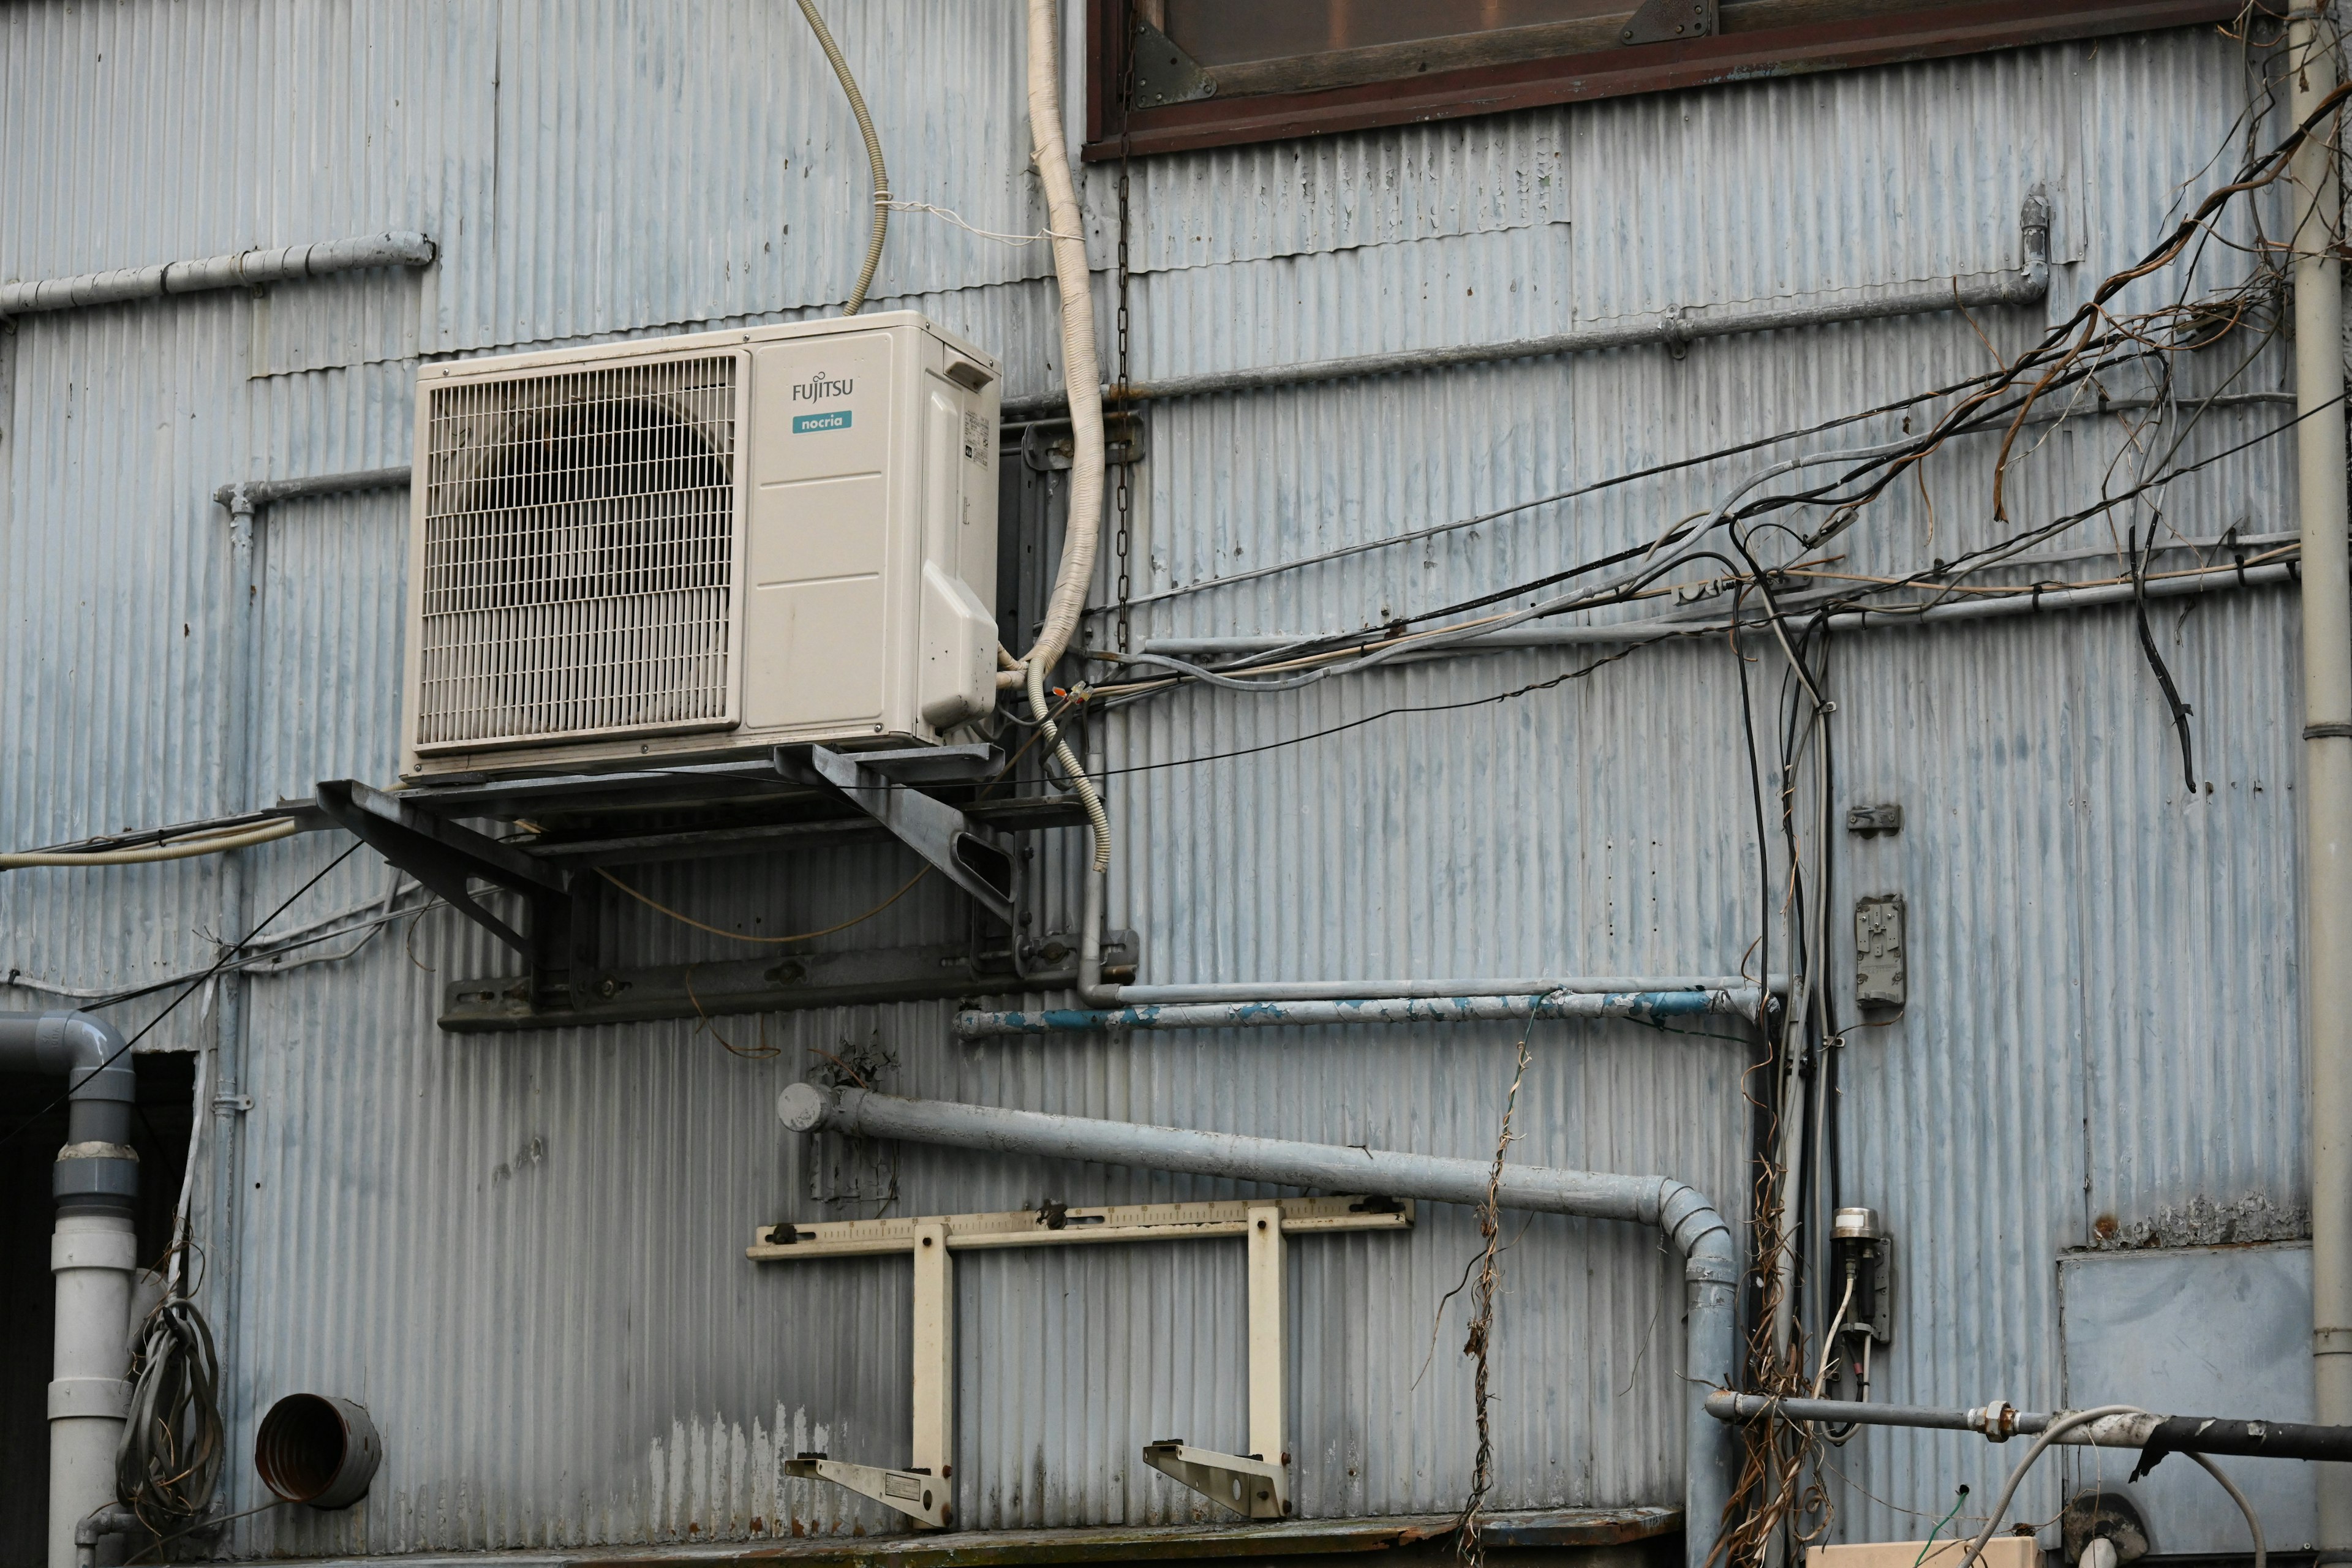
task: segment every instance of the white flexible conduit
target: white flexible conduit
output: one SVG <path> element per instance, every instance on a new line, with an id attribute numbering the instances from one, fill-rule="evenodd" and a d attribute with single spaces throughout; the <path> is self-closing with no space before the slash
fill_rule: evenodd
<path id="1" fill-rule="evenodd" d="M 1046 671 L 1060 659 L 1076 633 L 1095 570 L 1102 507 L 1105 459 L 1101 391 L 1083 224 L 1064 135 L 1056 37 L 1058 22 L 1056 0 L 1029 0 L 1027 21 L 1027 98 L 1034 161 L 1047 198 L 1051 243 L 1061 311 L 1064 375 L 1074 439 L 1070 498 L 1062 557 L 1040 634 L 1021 663 Z M 1021 669 L 1006 669 L 998 674 L 999 689 L 1017 689 L 1026 683 Z"/>
<path id="2" fill-rule="evenodd" d="M 300 827 L 294 818 L 281 818 L 228 833 L 133 847 L 89 851 L 56 850 L 0 854 L 0 870 L 44 867 L 70 868 L 149 863 L 224 853 L 293 836 Z"/>
<path id="3" fill-rule="evenodd" d="M 859 277 L 845 307 L 844 316 L 856 316 L 861 310 L 877 270 L 886 240 L 889 205 L 892 199 L 887 169 L 879 139 L 861 91 L 846 62 L 813 0 L 798 0 L 798 5 L 843 88 L 866 150 L 872 184 L 872 225 L 869 244 Z"/>

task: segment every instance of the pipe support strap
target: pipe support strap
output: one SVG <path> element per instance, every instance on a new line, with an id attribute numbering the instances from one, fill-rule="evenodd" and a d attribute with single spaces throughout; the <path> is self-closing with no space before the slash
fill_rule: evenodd
<path id="1" fill-rule="evenodd" d="M 120 1378 L 60 1378 L 47 1384 L 47 1418 L 51 1421 L 78 1418 L 125 1419 L 129 1411 L 132 1390 L 131 1383 Z"/>

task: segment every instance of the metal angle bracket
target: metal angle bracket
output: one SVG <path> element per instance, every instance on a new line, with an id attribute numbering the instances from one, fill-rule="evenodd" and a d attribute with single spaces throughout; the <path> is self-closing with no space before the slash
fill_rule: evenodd
<path id="1" fill-rule="evenodd" d="M 429 815 L 398 797 L 353 780 L 319 782 L 315 791 L 320 808 L 331 819 L 531 963 L 535 973 L 568 973 L 572 889 L 570 877 L 528 854 L 461 825 Z M 473 880 L 483 880 L 522 896 L 530 910 L 527 931 L 518 931 L 478 900 L 470 888 Z"/>
<path id="2" fill-rule="evenodd" d="M 922 1526 L 944 1530 L 951 1525 L 952 1507 L 947 1498 L 947 1489 L 927 1470 L 895 1469 L 833 1460 L 824 1453 L 805 1453 L 783 1462 L 782 1470 L 788 1478 L 832 1482 L 908 1515 Z"/>
<path id="3" fill-rule="evenodd" d="M 814 745 L 777 748 L 775 766 L 784 776 L 827 784 L 922 857 L 1004 924 L 1014 925 L 1018 858 L 994 833 L 973 821 L 959 809 L 921 792 L 919 784 L 978 780 L 999 765 L 993 746 L 931 747 L 905 752 L 851 753 Z"/>
<path id="4" fill-rule="evenodd" d="M 1145 1463 L 1179 1483 L 1234 1512 L 1254 1520 L 1280 1520 L 1291 1512 L 1282 1468 L 1257 1456 L 1241 1457 L 1189 1446 L 1181 1439 L 1171 1438 L 1148 1443 L 1141 1451 Z"/>
<path id="5" fill-rule="evenodd" d="M 1631 46 L 1687 40 L 1714 35 L 1721 31 L 1717 0 L 1643 0 L 1621 33 L 1621 46 Z"/>

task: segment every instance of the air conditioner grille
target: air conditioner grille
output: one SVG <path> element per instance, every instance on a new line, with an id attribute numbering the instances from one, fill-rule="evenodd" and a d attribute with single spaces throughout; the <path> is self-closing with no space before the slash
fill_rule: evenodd
<path id="1" fill-rule="evenodd" d="M 735 577 L 737 356 L 723 354 L 434 388 L 431 393 L 425 506 L 417 743 L 423 751 L 627 732 L 715 727 L 730 721 Z"/>

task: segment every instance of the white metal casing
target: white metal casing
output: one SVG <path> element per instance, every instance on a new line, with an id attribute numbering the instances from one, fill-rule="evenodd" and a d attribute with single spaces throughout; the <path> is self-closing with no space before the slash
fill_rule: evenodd
<path id="1" fill-rule="evenodd" d="M 413 778 L 583 768 L 738 754 L 784 742 L 929 742 L 994 703 L 997 434 L 1002 376 L 995 360 L 909 311 L 432 364 L 419 373 L 404 693 L 403 775 Z"/>

